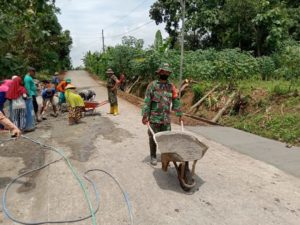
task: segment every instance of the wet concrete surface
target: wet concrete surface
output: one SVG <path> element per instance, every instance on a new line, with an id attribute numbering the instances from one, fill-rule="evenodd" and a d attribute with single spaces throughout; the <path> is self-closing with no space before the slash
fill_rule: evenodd
<path id="1" fill-rule="evenodd" d="M 16 149 L 16 142 L 14 141 L 7 142 L 1 145 L 0 150 L 0 157 L 13 158 L 21 158 L 25 166 L 18 171 L 18 175 L 20 175 L 38 167 L 42 166 L 45 162 L 45 153 L 42 148 L 24 139 L 20 139 L 18 142 L 18 146 Z M 34 173 L 27 176 L 27 181 L 23 182 L 23 184 L 19 187 L 18 192 L 27 192 L 31 190 L 35 187 L 35 183 L 34 179 L 39 173 Z M 12 181 L 12 177 L 7 177 L 3 176 L 5 177 L 0 177 L 0 189 L 5 188 L 8 183 Z"/>
<path id="2" fill-rule="evenodd" d="M 83 162 L 87 162 L 93 153 L 97 150 L 94 144 L 95 140 L 100 136 L 105 140 L 109 140 L 115 143 L 122 142 L 124 139 L 132 137 L 131 133 L 124 129 L 118 128 L 116 126 L 110 118 L 102 117 L 98 114 L 87 116 L 84 117 L 78 125 L 69 126 L 66 119 L 67 113 L 63 114 L 65 115 L 57 118 L 53 118 L 45 121 L 39 125 L 39 129 L 47 130 L 51 128 L 51 138 L 55 140 L 59 144 L 67 147 L 71 149 L 72 154 L 71 158 L 78 161 Z"/>

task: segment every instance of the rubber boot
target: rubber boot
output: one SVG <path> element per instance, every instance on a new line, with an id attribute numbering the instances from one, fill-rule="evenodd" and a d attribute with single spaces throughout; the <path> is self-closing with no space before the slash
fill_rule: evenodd
<path id="1" fill-rule="evenodd" d="M 114 116 L 120 115 L 119 114 L 118 105 L 115 105 L 114 108 Z"/>
<path id="2" fill-rule="evenodd" d="M 114 114 L 114 107 L 112 106 L 110 106 L 110 112 L 107 114 Z"/>

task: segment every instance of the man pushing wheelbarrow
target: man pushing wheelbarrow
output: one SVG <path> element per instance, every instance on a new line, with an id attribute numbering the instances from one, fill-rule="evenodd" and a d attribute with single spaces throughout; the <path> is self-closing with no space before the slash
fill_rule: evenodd
<path id="1" fill-rule="evenodd" d="M 156 71 L 158 79 L 150 83 L 146 91 L 143 109 L 142 110 L 142 114 L 143 118 L 142 121 L 144 125 L 148 125 L 149 142 L 150 146 L 150 163 L 155 166 L 157 163 L 157 159 L 156 154 L 158 147 L 163 155 L 161 155 L 163 170 L 167 171 L 169 162 L 173 162 L 178 174 L 178 178 L 183 189 L 187 191 L 196 185 L 193 178 L 196 162 L 203 157 L 207 149 L 207 147 L 201 143 L 198 139 L 184 132 L 171 132 L 171 124 L 170 113 L 172 109 L 178 118 L 180 123 L 182 124 L 182 118 L 181 105 L 175 85 L 168 80 L 172 72 L 168 64 L 165 64 Z M 193 161 L 193 168 L 191 173 L 189 169 L 189 161 Z M 184 144 L 190 145 L 185 147 Z M 179 150 L 178 147 L 184 148 Z M 193 142 L 193 146 L 189 144 Z"/>

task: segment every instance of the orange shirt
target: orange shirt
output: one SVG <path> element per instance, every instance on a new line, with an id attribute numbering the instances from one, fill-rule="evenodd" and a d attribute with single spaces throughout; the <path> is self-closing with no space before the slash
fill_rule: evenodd
<path id="1" fill-rule="evenodd" d="M 58 92 L 63 92 L 64 94 L 65 90 L 66 86 L 67 86 L 67 82 L 64 80 L 60 82 L 56 88 Z"/>

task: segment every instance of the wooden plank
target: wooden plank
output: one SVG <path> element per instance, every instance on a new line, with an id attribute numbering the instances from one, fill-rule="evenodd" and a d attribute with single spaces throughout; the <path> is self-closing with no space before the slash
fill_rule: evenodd
<path id="1" fill-rule="evenodd" d="M 192 106 L 188 112 L 189 113 L 193 111 L 196 107 L 200 106 L 203 101 L 211 94 L 221 85 L 219 84 L 217 85 L 212 89 L 203 97 L 195 104 Z"/>
<path id="2" fill-rule="evenodd" d="M 231 103 L 234 99 L 236 96 L 236 92 L 234 92 L 234 94 L 233 92 L 227 101 L 225 105 L 217 114 L 212 120 L 212 122 L 217 122 L 221 117 L 224 113 L 229 107 Z"/>

